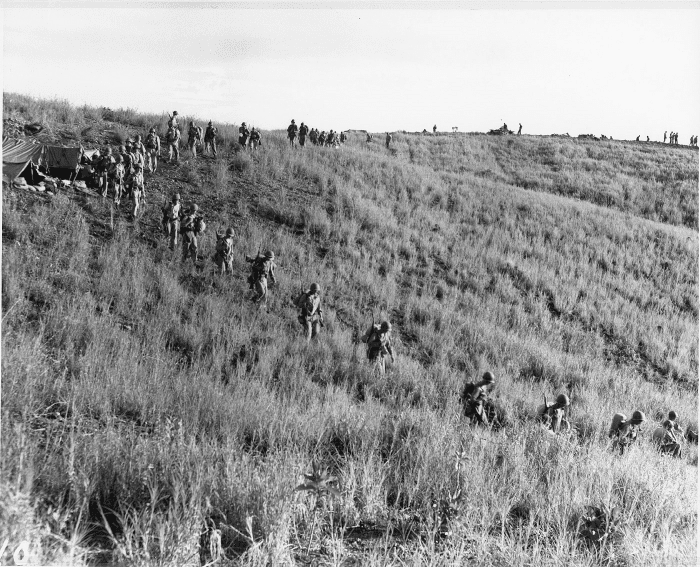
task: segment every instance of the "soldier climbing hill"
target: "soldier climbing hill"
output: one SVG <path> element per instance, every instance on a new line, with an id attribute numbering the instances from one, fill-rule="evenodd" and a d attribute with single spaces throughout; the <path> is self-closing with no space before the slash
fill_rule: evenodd
<path id="1" fill-rule="evenodd" d="M 146 155 L 146 162 L 147 170 L 152 173 L 156 173 L 158 159 L 161 150 L 160 145 L 160 139 L 156 132 L 155 128 L 151 127 L 145 143 Z"/>
<path id="2" fill-rule="evenodd" d="M 242 122 L 239 128 L 239 144 L 245 148 L 248 142 L 248 139 L 251 134 L 247 127 L 245 122 Z"/>
<path id="3" fill-rule="evenodd" d="M 179 163 L 179 144 L 181 137 L 179 129 L 171 126 L 168 130 L 166 137 L 167 146 L 168 146 L 169 155 L 168 159 L 169 163 L 173 163 L 173 156 L 175 163 Z"/>
<path id="4" fill-rule="evenodd" d="M 681 443 L 683 439 L 682 433 L 676 429 L 677 425 L 670 419 L 666 419 L 661 426 L 654 431 L 652 437 L 653 441 L 657 446 L 660 452 L 671 455 L 675 457 L 682 458 L 682 447 Z"/>
<path id="5" fill-rule="evenodd" d="M 298 128 L 295 123 L 294 119 L 292 119 L 290 124 L 287 129 L 287 133 L 290 144 L 293 148 L 295 145 L 295 140 L 297 135 L 298 129 Z"/>
<path id="6" fill-rule="evenodd" d="M 294 305 L 301 310 L 298 317 L 298 321 L 304 329 L 307 341 L 309 341 L 318 335 L 323 324 L 323 313 L 321 305 L 320 288 L 317 283 L 312 283 L 308 291 L 302 292 L 294 301 Z"/>
<path id="7" fill-rule="evenodd" d="M 309 131 L 308 126 L 307 126 L 302 122 L 299 129 L 299 145 L 303 147 L 305 145 L 305 141 L 306 137 L 307 136 Z"/>
<path id="8" fill-rule="evenodd" d="M 392 141 L 392 135 L 388 132 L 386 133 L 385 144 L 387 149 L 389 149 L 391 141 Z"/>
<path id="9" fill-rule="evenodd" d="M 190 256 L 193 261 L 196 266 L 198 247 L 198 242 L 197 237 L 204 232 L 206 225 L 203 219 L 198 206 L 192 203 L 188 214 L 183 217 L 181 221 L 182 249 L 182 261 L 185 263 Z"/>
<path id="10" fill-rule="evenodd" d="M 178 124 L 177 119 L 178 113 L 177 111 L 173 111 L 172 117 L 170 114 L 169 117 L 168 124 L 168 128 L 173 128 L 178 129 Z"/>
<path id="11" fill-rule="evenodd" d="M 217 155 L 217 151 L 216 136 L 218 132 L 217 128 L 213 126 L 212 121 L 209 121 L 204 137 L 204 151 L 206 152 L 208 147 L 210 148 L 214 157 L 218 156 Z"/>
<path id="12" fill-rule="evenodd" d="M 108 177 L 109 185 L 113 191 L 113 199 L 115 204 L 119 205 L 123 189 L 124 177 L 124 168 L 122 155 L 118 153 L 115 158 L 108 171 Z"/>
<path id="13" fill-rule="evenodd" d="M 643 412 L 638 410 L 634 411 L 630 420 L 627 420 L 625 415 L 617 412 L 613 417 L 608 436 L 613 439 L 613 449 L 619 449 L 621 455 L 631 445 L 636 441 L 641 425 L 645 420 L 645 416 Z"/>
<path id="14" fill-rule="evenodd" d="M 386 370 L 386 363 L 385 359 L 388 354 L 391 358 L 393 364 L 396 360 L 391 342 L 391 333 L 392 325 L 387 321 L 383 321 L 381 325 L 373 324 L 361 338 L 360 340 L 367 344 L 367 358 L 373 364 L 380 374 L 384 374 Z"/>
<path id="15" fill-rule="evenodd" d="M 131 191 L 133 206 L 132 212 L 134 220 L 135 220 L 142 205 L 145 204 L 145 189 L 143 172 L 143 168 L 142 164 L 138 163 L 134 165 L 134 173 L 132 177 Z"/>
<path id="16" fill-rule="evenodd" d="M 464 415 L 469 418 L 472 423 L 487 426 L 491 423 L 488 416 L 491 405 L 487 392 L 487 388 L 491 387 L 496 380 L 491 372 L 485 372 L 482 377 L 481 381 L 474 383 L 466 383 L 461 393 L 460 398 L 463 408 Z"/>
<path id="17" fill-rule="evenodd" d="M 261 136 L 260 131 L 253 127 L 250 132 L 250 146 L 253 151 L 258 147 L 262 145 L 261 140 Z"/>
<path id="18" fill-rule="evenodd" d="M 181 210 L 180 195 L 178 193 L 172 198 L 171 203 L 166 203 L 162 209 L 163 213 L 162 226 L 163 224 L 164 233 L 169 236 L 169 246 L 170 250 L 174 250 L 177 244 L 178 236 L 180 229 L 180 216 Z"/>
<path id="19" fill-rule="evenodd" d="M 202 131 L 201 127 L 196 126 L 191 120 L 188 132 L 188 146 L 192 157 L 196 158 L 197 147 L 201 144 Z"/>
<path id="20" fill-rule="evenodd" d="M 553 403 L 549 404 L 545 399 L 544 403 L 539 406 L 537 410 L 538 419 L 544 423 L 547 428 L 555 433 L 569 431 L 571 427 L 569 421 L 564 418 L 566 409 L 570 404 L 569 397 L 565 394 L 560 394 Z"/>
<path id="21" fill-rule="evenodd" d="M 248 279 L 250 289 L 255 291 L 255 296 L 251 299 L 256 303 L 266 303 L 268 291 L 268 278 L 271 283 L 276 283 L 274 271 L 276 266 L 274 262 L 274 251 L 268 250 L 262 254 L 258 253 L 257 256 L 253 257 L 246 255 L 245 260 L 252 264 L 251 269 L 251 273 Z"/>
<path id="22" fill-rule="evenodd" d="M 233 248 L 234 244 L 233 239 L 235 235 L 233 228 L 228 228 L 224 234 L 220 234 L 217 230 L 216 235 L 217 239 L 216 252 L 214 256 L 214 260 L 220 274 L 233 273 Z"/>

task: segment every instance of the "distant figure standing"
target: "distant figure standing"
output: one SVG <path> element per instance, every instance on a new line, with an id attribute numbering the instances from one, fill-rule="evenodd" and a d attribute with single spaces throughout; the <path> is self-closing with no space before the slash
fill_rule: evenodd
<path id="1" fill-rule="evenodd" d="M 260 131 L 253 127 L 250 132 L 250 146 L 253 151 L 258 147 L 262 145 L 261 142 L 261 136 Z"/>
<path id="2" fill-rule="evenodd" d="M 433 127 L 433 134 L 435 134 L 437 130 L 437 126 L 435 124 Z"/>
<path id="3" fill-rule="evenodd" d="M 197 147 L 200 143 L 201 137 L 201 132 L 200 128 L 195 125 L 193 121 L 190 121 L 188 132 L 188 145 L 190 153 L 193 158 L 196 158 Z"/>
<path id="4" fill-rule="evenodd" d="M 295 140 L 297 135 L 298 129 L 298 128 L 295 123 L 294 119 L 292 119 L 290 124 L 287 129 L 287 133 L 291 147 L 295 147 Z"/>
<path id="5" fill-rule="evenodd" d="M 522 124 L 519 123 L 519 128 L 517 134 L 517 135 L 521 135 L 522 131 Z"/>
<path id="6" fill-rule="evenodd" d="M 387 132 L 386 134 L 385 145 L 386 143 L 386 148 L 389 149 L 391 141 L 392 141 L 392 136 L 391 134 Z"/>
<path id="7" fill-rule="evenodd" d="M 303 147 L 305 144 L 305 140 L 308 133 L 308 127 L 302 122 L 300 127 L 299 130 L 299 145 Z"/>
<path id="8" fill-rule="evenodd" d="M 250 132 L 247 127 L 245 122 L 242 122 L 239 128 L 239 144 L 245 148 L 247 144 L 249 136 L 250 136 Z"/>
<path id="9" fill-rule="evenodd" d="M 173 157 L 176 163 L 180 162 L 179 161 L 179 151 L 180 133 L 179 129 L 174 127 L 170 127 L 166 135 L 166 140 L 168 148 L 169 154 L 169 163 L 173 163 Z"/>
<path id="10" fill-rule="evenodd" d="M 664 134 L 663 143 L 666 143 L 667 139 L 667 131 L 665 131 Z"/>
<path id="11" fill-rule="evenodd" d="M 217 155 L 216 136 L 218 132 L 217 128 L 213 126 L 212 121 L 209 121 L 208 125 L 205 132 L 204 139 L 204 151 L 210 148 L 215 158 Z"/>
<path id="12" fill-rule="evenodd" d="M 370 143 L 372 140 L 372 135 L 368 132 L 366 136 L 366 143 Z"/>
<path id="13" fill-rule="evenodd" d="M 649 142 L 650 140 L 649 136 L 648 135 L 646 141 Z"/>
<path id="14" fill-rule="evenodd" d="M 640 142 L 640 136 L 639 134 L 636 138 L 637 143 L 639 140 Z"/>

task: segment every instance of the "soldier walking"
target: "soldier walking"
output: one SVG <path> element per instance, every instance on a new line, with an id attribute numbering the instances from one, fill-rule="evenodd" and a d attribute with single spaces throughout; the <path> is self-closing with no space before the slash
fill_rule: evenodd
<path id="1" fill-rule="evenodd" d="M 385 374 L 386 368 L 386 363 L 385 359 L 388 354 L 391 358 L 393 364 L 396 360 L 391 342 L 391 323 L 387 321 L 383 321 L 381 325 L 373 324 L 359 340 L 367 344 L 367 358 L 378 371 L 380 375 Z"/>
<path id="2" fill-rule="evenodd" d="M 487 389 L 491 387 L 496 380 L 491 372 L 485 372 L 479 382 L 475 383 L 466 383 L 461 393 L 460 398 L 463 408 L 464 415 L 470 419 L 471 423 L 481 425 L 489 426 L 489 420 L 486 406 L 490 404 L 487 392 Z"/>
<path id="3" fill-rule="evenodd" d="M 188 132 L 188 145 L 190 153 L 193 158 L 196 158 L 197 147 L 201 142 L 201 129 L 195 125 L 191 120 Z"/>
<path id="4" fill-rule="evenodd" d="M 112 151 L 111 147 L 107 147 L 104 151 L 102 156 L 98 162 L 96 172 L 98 177 L 98 181 L 101 192 L 103 198 L 107 196 L 109 181 L 109 172 L 115 162 L 112 156 Z"/>
<path id="5" fill-rule="evenodd" d="M 294 119 L 292 119 L 290 124 L 287 129 L 287 133 L 291 147 L 295 147 L 295 140 L 297 135 L 298 129 L 298 128 L 295 123 Z"/>
<path id="6" fill-rule="evenodd" d="M 653 432 L 652 439 L 657 446 L 660 452 L 671 455 L 675 457 L 682 458 L 682 447 L 681 443 L 683 436 L 679 426 L 675 423 L 675 419 L 670 419 L 670 414 L 668 418 Z M 671 412 L 674 418 L 675 418 L 675 412 Z"/>
<path id="7" fill-rule="evenodd" d="M 139 212 L 141 205 L 145 203 L 145 188 L 143 172 L 143 166 L 138 162 L 134 167 L 134 173 L 132 177 L 131 192 L 132 196 L 133 208 L 132 212 L 134 220 L 135 220 Z"/>
<path id="8" fill-rule="evenodd" d="M 199 207 L 195 204 L 192 204 L 188 214 L 183 217 L 181 223 L 182 249 L 182 261 L 186 262 L 190 257 L 196 267 L 198 247 L 198 242 L 197 237 L 205 230 L 205 224 L 202 218 Z"/>
<path id="9" fill-rule="evenodd" d="M 124 168 L 122 154 L 117 154 L 108 171 L 108 178 L 109 184 L 113 191 L 113 200 L 114 204 L 119 205 L 122 192 L 124 175 Z"/>
<path id="10" fill-rule="evenodd" d="M 304 329 L 307 342 L 318 335 L 323 324 L 323 313 L 321 305 L 320 292 L 320 286 L 316 283 L 312 283 L 308 291 L 302 292 L 294 302 L 295 306 L 300 309 L 300 313 L 298 317 L 298 321 Z"/>
<path id="11" fill-rule="evenodd" d="M 204 139 L 204 151 L 206 152 L 208 147 L 210 148 L 214 157 L 218 156 L 217 155 L 217 149 L 216 136 L 218 133 L 218 129 L 212 125 L 212 121 L 209 121 L 208 125 L 205 132 Z"/>
<path id="12" fill-rule="evenodd" d="M 177 246 L 178 235 L 180 231 L 180 218 L 181 208 L 180 195 L 177 194 L 172 198 L 171 203 L 166 204 L 163 208 L 163 216 L 162 223 L 164 232 L 169 238 L 169 249 L 174 251 L 176 244 Z"/>
<path id="13" fill-rule="evenodd" d="M 367 131 L 366 138 L 366 143 L 370 143 L 372 140 L 372 134 L 371 134 L 368 132 Z"/>
<path id="14" fill-rule="evenodd" d="M 302 122 L 299 129 L 299 145 L 303 147 L 305 144 L 305 140 L 309 130 L 307 126 Z"/>
<path id="15" fill-rule="evenodd" d="M 172 128 L 179 129 L 177 120 L 178 112 L 174 110 L 172 116 L 169 115 L 168 126 L 168 128 Z"/>
<path id="16" fill-rule="evenodd" d="M 666 143 L 667 139 L 667 131 L 664 132 L 663 143 Z"/>
<path id="17" fill-rule="evenodd" d="M 161 149 L 160 146 L 160 139 L 156 132 L 155 128 L 152 127 L 149 131 L 149 133 L 146 138 L 145 146 L 146 152 L 146 160 L 147 170 L 151 173 L 155 173 L 157 169 L 157 164 Z"/>
<path id="18" fill-rule="evenodd" d="M 216 234 L 217 240 L 216 251 L 214 259 L 220 274 L 233 273 L 233 250 L 234 244 L 233 239 L 235 235 L 233 228 L 228 228 L 224 234 L 220 234 L 217 230 Z"/>
<path id="19" fill-rule="evenodd" d="M 632 445 L 637 439 L 641 425 L 645 420 L 645 416 L 643 412 L 635 410 L 632 415 L 631 419 L 627 420 L 626 415 L 617 412 L 613 417 L 610 429 L 608 435 L 609 438 L 613 438 L 613 449 L 619 449 L 621 455 L 624 453 L 625 449 Z"/>
<path id="20" fill-rule="evenodd" d="M 250 146 L 252 150 L 254 150 L 261 145 L 261 136 L 260 131 L 253 127 L 250 132 Z"/>
<path id="21" fill-rule="evenodd" d="M 389 149 L 391 141 L 392 141 L 392 136 L 391 134 L 387 132 L 386 134 L 385 143 L 387 149 Z"/>
<path id="22" fill-rule="evenodd" d="M 239 143 L 244 149 L 248 143 L 248 139 L 251 134 L 247 127 L 245 122 L 242 122 L 239 128 Z"/>
<path id="23" fill-rule="evenodd" d="M 169 155 L 168 159 L 169 163 L 173 163 L 173 158 L 174 156 L 175 164 L 179 163 L 179 144 L 181 137 L 179 129 L 171 126 L 168 130 L 166 137 L 166 142 L 168 147 Z"/>
<path id="24" fill-rule="evenodd" d="M 266 303 L 268 292 L 268 278 L 272 284 L 276 282 L 274 271 L 276 266 L 274 262 L 274 252 L 269 250 L 254 257 L 246 255 L 245 260 L 252 264 L 251 269 L 251 273 L 248 279 L 250 289 L 255 291 L 255 296 L 252 298 L 255 303 Z"/>
<path id="25" fill-rule="evenodd" d="M 569 397 L 565 394 L 560 394 L 553 403 L 548 404 L 546 400 L 538 407 L 537 412 L 538 419 L 550 430 L 556 433 L 563 431 L 569 431 L 571 427 L 569 421 L 564 418 L 566 409 L 570 404 Z"/>
<path id="26" fill-rule="evenodd" d="M 521 135 L 522 131 L 522 124 L 519 123 L 519 128 L 517 134 L 517 135 Z"/>

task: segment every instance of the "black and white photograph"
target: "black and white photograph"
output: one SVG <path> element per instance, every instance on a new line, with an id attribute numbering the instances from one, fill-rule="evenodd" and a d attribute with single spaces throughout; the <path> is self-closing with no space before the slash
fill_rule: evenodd
<path id="1" fill-rule="evenodd" d="M 154 567 L 687 567 L 698 565 L 698 465 L 700 1 L 411 0 L 167 1 L 7 1 L 1 6 L 3 39 L 0 457 L 0 565 Z"/>

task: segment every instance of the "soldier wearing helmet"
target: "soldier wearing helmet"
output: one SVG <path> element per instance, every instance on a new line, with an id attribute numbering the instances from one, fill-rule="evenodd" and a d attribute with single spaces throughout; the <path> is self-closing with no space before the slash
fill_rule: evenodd
<path id="1" fill-rule="evenodd" d="M 658 448 L 660 452 L 671 455 L 675 457 L 682 458 L 682 447 L 681 442 L 683 439 L 683 434 L 675 429 L 677 426 L 672 419 L 667 419 L 653 432 L 652 439 Z"/>
<path id="2" fill-rule="evenodd" d="M 162 209 L 163 214 L 162 225 L 165 233 L 169 238 L 169 246 L 170 250 L 174 250 L 177 243 L 178 237 L 180 230 L 181 200 L 180 195 L 176 194 L 172 198 L 170 203 L 165 203 Z"/>
<path id="3" fill-rule="evenodd" d="M 251 135 L 251 133 L 247 126 L 245 122 L 242 122 L 239 128 L 239 143 L 244 149 L 247 145 L 248 139 Z"/>
<path id="4" fill-rule="evenodd" d="M 294 119 L 292 119 L 290 124 L 287 129 L 287 133 L 290 144 L 293 147 L 295 147 L 295 140 L 297 135 L 298 129 L 298 128 L 295 123 Z"/>
<path id="5" fill-rule="evenodd" d="M 166 134 L 166 141 L 168 149 L 169 155 L 168 159 L 169 163 L 173 163 L 173 156 L 175 163 L 179 163 L 179 145 L 181 137 L 180 130 L 172 125 L 168 130 Z"/>
<path id="6" fill-rule="evenodd" d="M 390 321 L 384 321 L 379 325 L 374 323 L 360 339 L 363 342 L 367 344 L 367 357 L 370 362 L 374 364 L 377 371 L 383 375 L 386 370 L 386 355 L 390 356 L 393 364 L 395 361 L 395 356 L 391 340 L 391 333 L 392 327 Z"/>
<path id="7" fill-rule="evenodd" d="M 209 121 L 205 132 L 204 139 L 204 151 L 206 152 L 208 148 L 210 148 L 214 157 L 218 156 L 217 155 L 216 136 L 218 133 L 218 129 L 212 125 L 212 121 Z"/>
<path id="8" fill-rule="evenodd" d="M 169 115 L 168 126 L 168 128 L 173 128 L 178 129 L 178 124 L 177 120 L 178 112 L 174 110 L 172 116 Z"/>
<path id="9" fill-rule="evenodd" d="M 197 148 L 202 142 L 202 128 L 195 125 L 194 121 L 190 121 L 188 132 L 188 146 L 190 153 L 193 158 L 196 158 Z"/>
<path id="10" fill-rule="evenodd" d="M 182 261 L 185 262 L 191 257 L 194 265 L 196 266 L 198 243 L 197 237 L 205 230 L 205 224 L 198 205 L 193 203 L 190 207 L 189 212 L 181 219 L 182 249 Z"/>
<path id="11" fill-rule="evenodd" d="M 303 123 L 305 122 L 302 122 L 299 128 L 299 143 L 302 148 L 305 144 L 305 139 L 309 132 L 309 130 L 308 126 Z"/>
<path id="12" fill-rule="evenodd" d="M 214 260 L 220 274 L 233 273 L 233 252 L 234 244 L 233 239 L 235 235 L 233 228 L 229 227 L 224 234 L 220 234 L 217 230 L 216 235 L 217 241 L 216 248 L 216 252 L 214 256 Z"/>
<path id="13" fill-rule="evenodd" d="M 145 188 L 142 164 L 136 163 L 134 166 L 134 172 L 131 178 L 131 194 L 133 206 L 132 212 L 134 220 L 135 220 L 139 212 L 141 205 L 145 203 Z"/>
<path id="14" fill-rule="evenodd" d="M 250 289 L 254 290 L 255 294 L 252 299 L 256 303 L 267 303 L 268 279 L 272 283 L 276 283 L 274 271 L 276 266 L 274 262 L 274 251 L 268 250 L 261 254 L 259 253 L 254 257 L 246 255 L 245 260 L 252 264 L 251 269 L 251 273 L 248 279 Z"/>
<path id="15" fill-rule="evenodd" d="M 486 407 L 491 405 L 487 393 L 487 389 L 491 387 L 495 381 L 494 375 L 488 371 L 483 374 L 481 381 L 474 383 L 466 383 L 461 393 L 460 398 L 463 408 L 464 415 L 469 418 L 473 424 L 490 425 Z"/>
<path id="16" fill-rule="evenodd" d="M 555 433 L 563 431 L 569 431 L 571 428 L 569 421 L 564 418 L 566 408 L 570 405 L 570 401 L 567 395 L 562 393 L 557 396 L 556 401 L 552 403 L 548 403 L 545 396 L 544 403 L 537 408 L 537 415 L 539 420 L 550 430 Z"/>
<path id="17" fill-rule="evenodd" d="M 300 311 L 298 318 L 299 322 L 304 329 L 307 342 L 318 335 L 323 324 L 323 311 L 321 306 L 320 287 L 317 283 L 312 283 L 308 291 L 304 291 L 295 299 L 292 297 L 294 304 Z"/>
<path id="18" fill-rule="evenodd" d="M 155 128 L 151 127 L 147 136 L 145 144 L 146 160 L 146 165 L 149 172 L 155 173 L 157 169 L 157 162 L 160 155 L 161 148 L 160 145 L 160 139 L 156 132 Z"/>
<path id="19" fill-rule="evenodd" d="M 613 449 L 619 449 L 621 455 L 624 453 L 625 449 L 635 442 L 640 431 L 641 425 L 646 419 L 643 411 L 635 410 L 628 421 L 624 414 L 616 413 L 613 417 L 608 436 L 613 439 Z"/>

